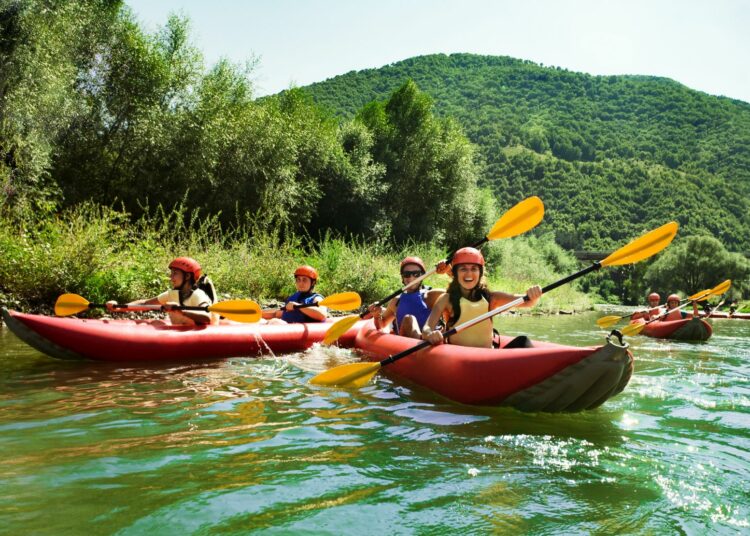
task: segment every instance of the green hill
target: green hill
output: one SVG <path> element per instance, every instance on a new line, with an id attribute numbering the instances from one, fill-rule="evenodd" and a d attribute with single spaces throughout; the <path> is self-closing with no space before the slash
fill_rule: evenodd
<path id="1" fill-rule="evenodd" d="M 547 205 L 546 227 L 555 231 L 559 243 L 570 248 L 603 248 L 615 245 L 645 229 L 675 218 L 682 226 L 681 235 L 706 234 L 717 237 L 731 250 L 750 251 L 750 104 L 695 91 L 669 79 L 644 76 L 593 76 L 506 57 L 455 54 L 417 57 L 376 69 L 352 72 L 306 87 L 315 101 L 342 118 L 352 118 L 367 102 L 385 99 L 407 79 L 413 79 L 420 89 L 433 97 L 437 115 L 454 117 L 479 149 L 481 183 L 491 189 L 501 205 L 506 207 L 527 195 L 538 194 Z"/>

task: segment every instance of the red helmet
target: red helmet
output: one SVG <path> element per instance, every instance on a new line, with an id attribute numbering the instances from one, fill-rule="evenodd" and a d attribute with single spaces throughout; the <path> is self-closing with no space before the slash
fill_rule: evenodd
<path id="1" fill-rule="evenodd" d="M 661 299 L 659 294 L 655 292 L 653 292 L 649 294 L 647 299 L 650 301 L 653 299 L 660 300 Z"/>
<path id="2" fill-rule="evenodd" d="M 315 268 L 308 265 L 304 265 L 297 268 L 294 273 L 294 276 L 305 276 L 310 278 L 311 280 L 316 281 L 318 278 L 318 273 Z"/>
<path id="3" fill-rule="evenodd" d="M 460 249 L 455 252 L 451 260 L 451 265 L 456 266 L 460 264 L 477 264 L 484 267 L 485 263 L 482 253 L 477 249 L 470 247 L 466 247 Z"/>
<path id="4" fill-rule="evenodd" d="M 175 259 L 167 266 L 171 269 L 178 269 L 184 272 L 193 274 L 195 281 L 198 281 L 202 273 L 200 264 L 196 260 L 189 257 L 180 257 Z"/>
<path id="5" fill-rule="evenodd" d="M 681 300 L 679 296 L 676 294 L 670 294 L 667 299 L 667 303 L 669 303 L 671 301 L 677 301 L 679 302 Z"/>
<path id="6" fill-rule="evenodd" d="M 423 272 L 426 272 L 426 268 L 424 263 L 421 258 L 414 256 L 408 256 L 401 261 L 400 265 L 400 269 L 403 269 L 404 266 L 408 264 L 414 264 L 420 267 Z"/>

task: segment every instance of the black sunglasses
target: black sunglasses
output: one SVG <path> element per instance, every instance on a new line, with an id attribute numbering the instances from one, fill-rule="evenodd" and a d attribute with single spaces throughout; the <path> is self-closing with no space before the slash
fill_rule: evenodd
<path id="1" fill-rule="evenodd" d="M 404 277 L 417 277 L 422 276 L 424 272 L 420 270 L 414 270 L 412 271 L 406 270 L 401 272 L 401 276 Z"/>

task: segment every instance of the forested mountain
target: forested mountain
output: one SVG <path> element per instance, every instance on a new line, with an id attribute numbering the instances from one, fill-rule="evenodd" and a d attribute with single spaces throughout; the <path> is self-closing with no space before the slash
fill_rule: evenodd
<path id="1" fill-rule="evenodd" d="M 456 119 L 479 149 L 480 183 L 490 188 L 501 206 L 507 207 L 526 195 L 538 194 L 547 205 L 546 227 L 554 231 L 560 244 L 569 248 L 607 248 L 672 218 L 682 223 L 681 235 L 709 234 L 718 238 L 731 250 L 750 251 L 750 104 L 692 90 L 670 79 L 644 76 L 593 76 L 506 57 L 455 54 L 417 57 L 376 69 L 352 72 L 306 87 L 316 102 L 343 118 L 352 118 L 372 100 L 383 100 L 410 78 L 434 100 L 436 114 Z"/>

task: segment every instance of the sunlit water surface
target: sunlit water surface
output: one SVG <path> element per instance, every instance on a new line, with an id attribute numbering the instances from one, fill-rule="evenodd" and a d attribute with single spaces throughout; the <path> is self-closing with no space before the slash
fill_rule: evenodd
<path id="1" fill-rule="evenodd" d="M 635 374 L 624 392 L 597 410 L 576 414 L 526 414 L 511 410 L 461 406 L 381 373 L 369 387 L 356 391 L 312 387 L 307 382 L 316 372 L 357 358 L 348 351 L 318 347 L 300 354 L 151 367 L 63 362 L 43 357 L 1 328 L 0 342 L 0 534 L 239 534 L 254 531 L 270 534 L 327 533 L 337 534 L 566 533 L 750 534 L 750 321 L 714 320 L 715 336 L 706 343 L 683 343 L 637 337 L 629 339 L 636 357 Z M 603 340 L 593 313 L 577 316 L 504 318 L 497 323 L 505 333 L 570 344 L 589 345 Z"/>

